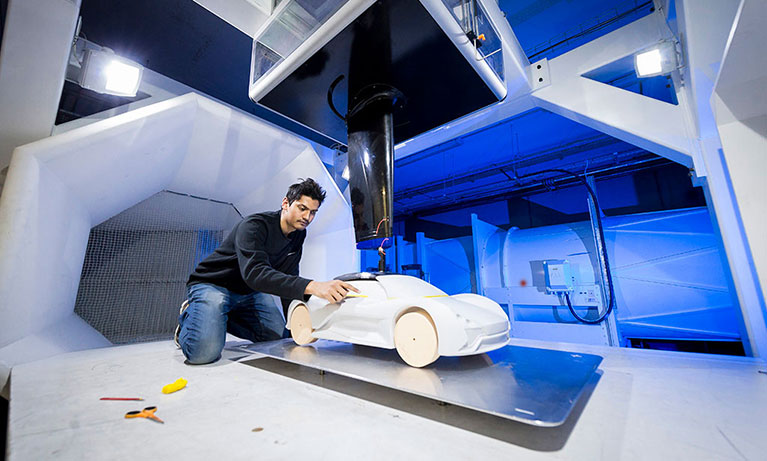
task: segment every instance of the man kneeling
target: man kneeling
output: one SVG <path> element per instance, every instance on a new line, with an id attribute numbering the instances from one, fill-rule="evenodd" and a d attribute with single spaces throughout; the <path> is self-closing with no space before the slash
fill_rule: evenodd
<path id="1" fill-rule="evenodd" d="M 314 218 L 326 195 L 324 190 L 310 178 L 290 186 L 279 211 L 257 213 L 248 216 L 238 223 L 218 248 L 197 266 L 187 282 L 187 302 L 182 307 L 175 336 L 176 341 L 190 364 L 206 364 L 220 359 L 225 342 L 226 332 L 254 342 L 280 339 L 288 336 L 282 312 L 271 295 L 276 295 L 286 300 L 301 299 L 306 295 L 315 295 L 332 302 L 340 302 L 349 291 L 359 291 L 350 284 L 337 280 L 318 282 L 298 276 L 298 269 L 307 228 Z"/>

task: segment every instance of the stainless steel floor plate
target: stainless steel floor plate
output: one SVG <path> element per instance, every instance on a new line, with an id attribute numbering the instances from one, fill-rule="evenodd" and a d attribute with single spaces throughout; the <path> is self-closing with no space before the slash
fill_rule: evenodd
<path id="1" fill-rule="evenodd" d="M 558 426 L 564 422 L 602 360 L 600 356 L 510 345 L 490 353 L 464 357 L 441 357 L 434 363 L 424 368 L 413 368 L 405 364 L 395 351 L 332 341 L 321 340 L 308 346 L 298 346 L 290 339 L 246 345 L 239 348 L 274 358 L 418 395 L 537 426 Z"/>

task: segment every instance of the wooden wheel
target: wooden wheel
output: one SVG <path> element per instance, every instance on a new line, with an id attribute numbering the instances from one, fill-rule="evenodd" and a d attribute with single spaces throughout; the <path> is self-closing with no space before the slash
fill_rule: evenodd
<path id="1" fill-rule="evenodd" d="M 433 362 L 439 357 L 438 348 L 438 339 L 436 329 L 432 319 L 426 312 L 418 310 L 405 313 L 398 319 L 394 329 L 394 340 L 396 349 L 402 359 L 410 366 L 419 368 L 428 365 Z"/>
<path id="2" fill-rule="evenodd" d="M 291 336 L 295 343 L 302 346 L 317 341 L 312 336 L 311 318 L 308 310 L 305 305 L 299 305 L 292 312 L 290 323 L 290 328 Z"/>

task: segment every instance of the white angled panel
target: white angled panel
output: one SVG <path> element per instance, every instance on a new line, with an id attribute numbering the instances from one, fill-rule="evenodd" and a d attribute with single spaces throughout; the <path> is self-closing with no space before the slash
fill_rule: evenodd
<path id="1" fill-rule="evenodd" d="M 690 143 L 685 123 L 683 109 L 677 106 L 627 91 L 580 76 L 562 79 L 556 70 L 552 70 L 552 84 L 533 93 L 538 105 L 543 108 L 684 165 L 692 166 Z"/>
<path id="2" fill-rule="evenodd" d="M 549 61 L 550 85 L 537 89 L 532 94 L 538 106 L 687 166 L 692 166 L 690 131 L 685 116 L 683 99 L 678 106 L 627 91 L 583 77 L 585 73 L 613 62 L 670 37 L 671 33 L 665 23 L 661 12 L 656 12 Z M 544 69 L 534 70 L 539 74 Z"/>
<path id="3" fill-rule="evenodd" d="M 741 123 L 729 124 L 732 119 L 726 120 L 735 100 L 743 100 L 763 109 L 766 83 L 753 78 L 766 68 L 765 54 L 756 36 L 737 40 L 739 24 L 745 19 L 753 24 L 764 23 L 765 19 L 754 7 L 764 6 L 764 2 L 733 0 L 676 0 L 677 19 L 686 66 L 683 70 L 684 86 L 677 96 L 688 101 L 688 109 L 700 144 L 695 153 L 695 182 L 703 186 L 709 208 L 716 221 L 725 250 L 736 297 L 734 301 L 740 304 L 743 322 L 741 334 L 746 351 L 762 357 L 767 356 L 767 329 L 764 318 L 764 296 L 753 266 L 753 259 L 764 252 L 746 241 L 741 219 L 748 220 L 747 215 L 762 220 L 764 207 L 757 202 L 755 215 L 744 210 L 750 201 L 762 195 L 762 178 L 743 181 L 739 179 L 740 173 L 759 175 L 759 151 L 747 140 L 757 133 L 752 129 L 753 123 L 741 131 L 736 126 L 745 127 Z M 723 104 L 720 95 L 714 94 L 715 86 L 718 94 L 721 90 L 736 98 Z M 726 78 L 722 78 L 728 71 L 735 80 L 728 90 L 724 90 Z M 729 55 L 729 49 L 739 41 L 737 54 Z M 744 195 L 738 196 L 737 188 L 751 189 Z M 725 140 L 734 143 L 722 150 Z M 742 150 L 735 146 L 742 143 L 749 146 Z M 752 81 L 755 86 L 750 88 L 746 81 Z M 765 240 L 758 236 L 756 245 Z M 752 29 L 750 35 L 759 32 Z"/>
<path id="4" fill-rule="evenodd" d="M 9 367 L 27 357 L 37 359 L 53 353 L 103 345 L 81 330 L 81 322 L 68 322 L 73 310 L 91 227 L 163 189 L 231 201 L 245 213 L 278 209 L 288 187 L 300 177 L 313 177 L 328 191 L 316 223 L 310 228 L 301 268 L 310 277 L 326 279 L 354 270 L 358 265 L 350 208 L 309 143 L 258 119 L 194 94 L 187 94 L 20 147 L 15 151 L 4 192 L 0 201 L 0 388 Z M 63 341 L 60 348 L 43 347 L 45 337 L 55 331 L 59 335 L 68 333 L 73 341 Z M 14 354 L 13 343 L 30 347 L 23 356 Z M 25 340 L 36 334 L 38 339 Z"/>
<path id="5" fill-rule="evenodd" d="M 746 236 L 745 244 L 751 251 L 750 269 L 756 272 L 756 283 L 761 286 L 760 300 L 742 305 L 746 322 L 756 355 L 767 356 L 767 312 L 764 307 L 767 296 L 767 211 L 764 200 L 767 190 L 765 183 L 765 172 L 767 168 L 767 54 L 764 49 L 767 37 L 764 26 L 767 19 L 767 4 L 759 0 L 744 0 L 731 33 L 712 99 L 725 160 L 740 216 L 740 224 Z"/>
<path id="6" fill-rule="evenodd" d="M 49 136 L 55 121 L 66 69 L 80 6 L 80 0 L 13 0 L 2 4 L 7 8 L 0 52 L 0 170 L 8 166 L 15 147 Z"/>
<path id="7" fill-rule="evenodd" d="M 265 23 L 272 11 L 275 0 L 193 0 L 198 4 L 252 38 L 261 26 Z"/>

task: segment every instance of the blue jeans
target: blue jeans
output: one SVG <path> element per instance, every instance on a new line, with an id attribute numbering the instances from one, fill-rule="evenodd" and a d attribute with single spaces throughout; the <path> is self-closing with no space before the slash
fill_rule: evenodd
<path id="1" fill-rule="evenodd" d="M 189 363 L 194 364 L 210 363 L 219 360 L 224 346 L 227 331 L 235 336 L 255 342 L 280 339 L 287 336 L 282 310 L 274 301 L 273 296 L 262 293 L 238 294 L 213 284 L 198 283 L 187 287 L 189 306 L 179 317 L 180 332 L 179 341 L 181 348 Z"/>

